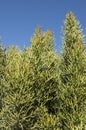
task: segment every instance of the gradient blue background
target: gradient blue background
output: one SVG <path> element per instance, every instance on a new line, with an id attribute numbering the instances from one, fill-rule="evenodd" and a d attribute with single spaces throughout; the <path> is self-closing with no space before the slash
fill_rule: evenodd
<path id="1" fill-rule="evenodd" d="M 23 48 L 25 44 L 28 46 L 30 46 L 30 40 L 33 35 L 35 28 L 39 25 L 41 25 L 43 27 L 43 31 L 50 29 L 54 32 L 55 41 L 55 49 L 60 50 L 62 41 L 62 36 L 61 27 L 63 26 L 63 22 L 65 18 L 67 12 L 71 10 L 76 16 L 77 18 L 80 22 L 84 30 L 84 34 L 86 34 L 86 0 L 0 0 L 0 39 L 1 39 L 3 44 L 6 45 L 11 46 L 12 44 L 17 45 L 18 45 L 21 50 Z"/>

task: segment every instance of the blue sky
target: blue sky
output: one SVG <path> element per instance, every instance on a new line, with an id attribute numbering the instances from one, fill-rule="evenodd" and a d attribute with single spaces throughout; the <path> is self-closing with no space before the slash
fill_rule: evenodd
<path id="1" fill-rule="evenodd" d="M 86 34 L 86 14 L 85 16 L 86 10 L 86 0 L 46 0 L 0 0 L 0 38 L 2 41 L 4 45 L 6 45 L 11 46 L 12 44 L 17 45 L 18 45 L 21 50 L 23 48 L 25 44 L 28 46 L 30 46 L 30 40 L 33 35 L 35 28 L 39 25 L 41 25 L 43 29 L 43 31 L 50 29 L 54 32 L 54 36 L 56 41 L 55 44 L 55 48 L 58 50 L 60 50 L 61 46 L 62 35 L 61 28 L 63 26 L 63 22 L 65 18 L 67 12 L 71 10 L 76 16 L 77 18 L 80 22 L 84 30 L 84 34 Z"/>

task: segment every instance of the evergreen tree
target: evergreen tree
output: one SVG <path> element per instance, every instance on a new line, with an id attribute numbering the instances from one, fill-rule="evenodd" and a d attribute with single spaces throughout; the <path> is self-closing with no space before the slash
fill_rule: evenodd
<path id="1" fill-rule="evenodd" d="M 84 54 L 85 56 L 85 50 L 84 37 L 82 33 L 82 29 L 81 28 L 78 21 L 77 22 L 76 18 L 72 12 L 69 12 L 66 17 L 64 29 L 64 36 L 63 43 L 64 47 L 61 61 L 60 70 L 60 108 L 60 115 L 63 126 L 63 129 L 68 130 L 66 129 L 74 130 L 79 129 L 77 130 L 82 130 L 86 116 L 85 110 L 86 108 L 86 67 L 85 69 L 86 64 L 85 59 L 86 61 Z"/>
<path id="2" fill-rule="evenodd" d="M 1 124 L 0 129 L 3 130 L 28 130 L 34 123 L 32 119 L 33 119 L 33 116 L 32 116 L 34 109 L 32 103 L 33 105 L 33 93 L 31 93 L 30 86 L 31 85 L 30 78 L 30 72 L 31 74 L 29 62 L 30 61 L 26 62 L 27 56 L 24 51 L 24 55 L 23 52 L 19 51 L 19 49 L 17 47 L 13 46 L 8 50 L 7 55 L 7 65 L 5 71 L 5 79 L 4 83 L 5 89 L 5 95 L 3 103 L 4 104 L 3 107 L 2 112 L 0 116 L 1 116 Z M 24 58 L 25 56 L 26 55 L 26 59 Z"/>
<path id="3" fill-rule="evenodd" d="M 48 30 L 47 32 L 42 33 L 41 31 L 41 27 L 38 27 L 35 31 L 35 33 L 32 39 L 31 40 L 31 50 L 32 56 L 30 62 L 32 63 L 33 67 L 32 67 L 34 75 L 33 78 L 33 86 L 32 88 L 34 92 L 36 97 L 38 97 L 37 103 L 40 105 L 41 103 L 45 104 L 48 109 L 49 112 L 51 113 L 55 113 L 55 109 L 58 109 L 54 107 L 56 107 L 56 91 L 58 83 L 57 64 L 57 56 L 54 50 L 54 42 L 53 35 L 52 31 Z"/>
<path id="4" fill-rule="evenodd" d="M 34 35 L 31 40 L 31 45 L 30 52 L 31 50 L 30 57 L 30 64 L 32 65 L 33 75 L 31 79 L 32 85 L 32 91 L 34 94 L 34 98 L 35 98 L 34 102 L 35 112 L 35 116 L 37 117 L 37 121 L 35 123 L 33 127 L 33 129 L 38 130 L 38 129 L 42 130 L 43 129 L 47 130 L 49 129 L 53 129 L 53 128 L 57 130 L 58 129 L 57 126 L 59 127 L 59 121 L 57 118 L 58 103 L 57 96 L 56 97 L 58 90 L 58 59 L 54 49 L 54 42 L 53 35 L 52 31 L 48 30 L 47 32 L 43 32 L 41 31 L 41 27 L 38 27 L 35 31 Z M 55 121 L 56 122 L 52 122 L 52 118 L 51 120 L 52 117 Z M 46 118 L 46 121 L 44 121 L 44 118 Z"/>

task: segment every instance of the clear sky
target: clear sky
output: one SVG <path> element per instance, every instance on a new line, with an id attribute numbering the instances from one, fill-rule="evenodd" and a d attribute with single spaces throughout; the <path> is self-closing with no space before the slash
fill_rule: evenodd
<path id="1" fill-rule="evenodd" d="M 54 36 L 56 40 L 55 44 L 55 48 L 58 50 L 60 49 L 61 45 L 61 41 L 62 37 L 61 28 L 63 26 L 63 22 L 68 11 L 72 11 L 80 22 L 84 30 L 84 34 L 86 34 L 86 0 L 0 0 L 0 38 L 2 41 L 4 45 L 8 45 L 9 46 L 13 44 L 16 45 L 18 45 L 21 50 L 25 44 L 28 46 L 30 46 L 30 40 L 33 35 L 35 28 L 39 25 L 41 25 L 43 27 L 43 31 L 50 29 L 54 32 Z"/>

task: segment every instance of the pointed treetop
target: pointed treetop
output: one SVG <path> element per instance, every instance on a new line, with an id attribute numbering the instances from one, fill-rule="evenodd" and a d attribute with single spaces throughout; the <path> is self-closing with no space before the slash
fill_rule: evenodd
<path id="1" fill-rule="evenodd" d="M 64 40 L 63 41 L 64 45 L 69 46 L 76 44 L 74 43 L 79 44 L 84 43 L 84 35 L 83 35 L 81 27 L 79 22 L 74 14 L 70 11 L 68 14 L 67 12 L 66 19 L 64 22 L 64 30 L 63 28 Z"/>

